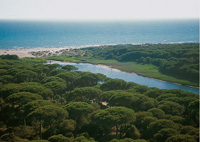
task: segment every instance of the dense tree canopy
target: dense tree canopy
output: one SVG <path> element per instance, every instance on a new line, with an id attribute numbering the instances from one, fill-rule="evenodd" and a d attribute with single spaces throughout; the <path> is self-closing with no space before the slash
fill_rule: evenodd
<path id="1" fill-rule="evenodd" d="M 61 69 L 64 69 L 68 71 L 75 70 L 79 69 L 72 65 L 66 65 L 61 67 L 63 68 Z"/>
<path id="2" fill-rule="evenodd" d="M 42 142 L 53 141 L 80 142 L 160 142 L 199 142 L 199 96 L 192 93 L 188 93 L 177 89 L 168 90 L 164 89 L 150 88 L 118 79 L 111 79 L 101 74 L 95 74 L 88 72 L 83 72 L 67 69 L 58 64 L 43 64 L 43 60 L 30 58 L 20 59 L 7 56 L 0 59 L 0 137 L 0 141 L 23 142 L 23 141 Z M 138 62 L 155 63 L 162 62 L 168 64 L 165 60 L 170 55 L 176 55 L 178 59 L 169 59 L 181 64 L 189 63 L 192 59 L 195 63 L 196 57 L 191 58 L 196 52 L 196 47 L 189 47 L 194 51 L 189 51 L 186 46 L 182 49 L 173 51 L 168 47 L 159 51 L 153 51 L 154 47 L 145 46 L 140 49 L 147 48 L 147 51 L 132 51 L 135 47 L 117 49 L 111 48 L 105 50 L 105 58 L 130 59 L 128 57 L 133 55 L 138 58 Z M 94 56 L 104 56 L 101 49 L 94 49 L 99 51 Z M 183 54 L 189 60 L 181 59 Z M 130 55 L 124 55 L 126 51 L 130 51 Z M 144 58 L 140 57 L 141 54 Z"/>
<path id="3" fill-rule="evenodd" d="M 83 87 L 81 88 L 77 88 L 70 92 L 66 94 L 66 99 L 69 101 L 79 101 L 88 102 L 92 101 L 95 102 L 97 101 L 99 97 L 102 92 L 101 90 L 94 87 Z"/>
<path id="4" fill-rule="evenodd" d="M 142 64 L 153 64 L 159 67 L 159 71 L 165 74 L 192 81 L 197 82 L 198 82 L 199 74 L 199 44 L 197 43 L 187 43 L 183 44 L 153 44 L 133 45 L 129 44 L 125 45 L 116 45 L 104 46 L 100 48 L 93 47 L 81 49 L 79 50 L 84 50 L 84 52 L 89 53 L 85 56 L 100 59 L 113 59 L 117 60 L 121 62 L 136 62 Z"/>
<path id="5" fill-rule="evenodd" d="M 101 89 L 105 91 L 110 90 L 123 90 L 127 88 L 127 84 L 124 80 L 118 79 L 111 79 L 107 81 L 101 86 Z"/>
<path id="6" fill-rule="evenodd" d="M 95 114 L 94 118 L 97 122 L 106 127 L 111 127 L 109 128 L 115 127 L 116 131 L 116 137 L 122 137 L 123 133 L 125 133 L 123 129 L 126 129 L 127 125 L 135 121 L 135 112 L 131 109 L 130 109 L 123 107 L 113 107 L 102 110 L 101 110 Z"/>
<path id="7" fill-rule="evenodd" d="M 34 100 L 41 100 L 42 98 L 40 95 L 28 92 L 18 92 L 20 93 L 15 93 L 9 96 L 5 99 L 7 103 L 8 102 L 11 103 L 13 106 L 14 108 L 14 105 L 18 105 L 19 107 L 28 103 L 29 102 L 33 101 Z"/>
<path id="8" fill-rule="evenodd" d="M 93 106 L 87 103 L 83 102 L 70 102 L 70 103 L 66 105 L 66 109 L 69 113 L 69 117 L 74 120 L 76 120 L 76 121 L 79 126 L 84 124 L 87 123 L 88 123 L 90 115 L 95 109 Z"/>
<path id="9" fill-rule="evenodd" d="M 41 123 L 40 124 L 39 130 L 40 132 L 40 138 L 42 138 L 42 127 L 46 128 L 51 129 L 51 126 L 56 123 L 58 125 L 59 123 L 60 122 L 68 117 L 68 112 L 62 108 L 61 107 L 57 107 L 53 105 L 47 105 L 39 107 L 32 112 L 28 114 L 28 117 L 34 121 Z M 56 122 L 55 121 L 56 119 Z"/>

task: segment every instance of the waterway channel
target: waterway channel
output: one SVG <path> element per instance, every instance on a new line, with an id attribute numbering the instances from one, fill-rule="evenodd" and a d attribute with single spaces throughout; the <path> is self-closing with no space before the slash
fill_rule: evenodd
<path id="1" fill-rule="evenodd" d="M 111 68 L 107 66 L 102 65 L 98 65 L 86 63 L 73 63 L 63 62 L 53 61 L 50 63 L 57 63 L 61 65 L 72 65 L 78 68 L 78 71 L 89 72 L 96 73 L 100 73 L 105 75 L 110 78 L 115 78 L 122 79 L 128 82 L 132 82 L 149 87 L 155 87 L 161 89 L 179 89 L 187 92 L 191 92 L 197 94 L 199 94 L 199 89 L 191 87 L 178 84 L 165 81 L 155 79 L 141 76 L 134 73 L 129 73 L 121 71 L 117 69 Z"/>

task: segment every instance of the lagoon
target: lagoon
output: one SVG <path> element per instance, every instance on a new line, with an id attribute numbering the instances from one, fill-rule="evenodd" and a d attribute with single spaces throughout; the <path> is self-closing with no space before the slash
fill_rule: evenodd
<path id="1" fill-rule="evenodd" d="M 196 88 L 191 87 L 173 83 L 165 81 L 163 81 L 151 78 L 141 76 L 134 73 L 129 73 L 121 71 L 117 69 L 111 68 L 107 66 L 103 65 L 97 65 L 86 63 L 73 63 L 61 62 L 53 61 L 50 63 L 57 63 L 61 65 L 72 65 L 78 68 L 78 71 L 89 72 L 96 73 L 100 73 L 106 75 L 107 77 L 115 79 L 115 78 L 122 79 L 128 82 L 132 82 L 149 87 L 155 87 L 161 89 L 179 89 L 187 92 L 191 92 L 197 94 L 199 94 L 199 90 Z"/>

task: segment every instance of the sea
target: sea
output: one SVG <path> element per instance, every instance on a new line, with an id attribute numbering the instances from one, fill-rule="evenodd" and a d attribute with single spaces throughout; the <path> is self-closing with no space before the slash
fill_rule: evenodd
<path id="1" fill-rule="evenodd" d="M 126 21 L 83 21 L 27 21 L 23 20 L 19 21 L 13 20 L 0 20 L 0 49 L 32 48 L 48 47 L 75 47 L 84 46 L 82 47 L 101 45 L 126 44 L 132 44 L 155 43 L 174 43 L 195 42 L 199 42 L 199 19 L 187 20 L 154 20 Z"/>

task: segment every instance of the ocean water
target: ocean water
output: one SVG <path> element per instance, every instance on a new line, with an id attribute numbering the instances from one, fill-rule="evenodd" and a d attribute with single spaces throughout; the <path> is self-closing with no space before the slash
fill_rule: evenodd
<path id="1" fill-rule="evenodd" d="M 118 44 L 129 44 L 152 43 L 166 43 L 189 42 L 199 42 L 199 20 L 185 20 L 145 21 L 93 21 L 87 21 L 83 22 L 77 21 L 63 21 L 61 22 L 55 21 L 4 21 L 0 20 L 0 49 L 24 48 L 45 47 L 54 47 L 77 46 L 97 45 Z"/>

